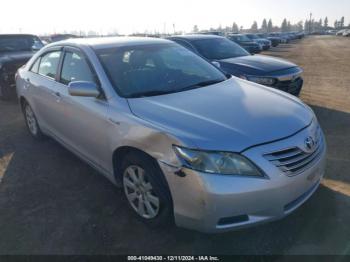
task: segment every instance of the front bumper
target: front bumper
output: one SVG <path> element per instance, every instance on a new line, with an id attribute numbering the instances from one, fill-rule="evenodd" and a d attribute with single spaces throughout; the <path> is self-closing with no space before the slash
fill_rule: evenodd
<path id="1" fill-rule="evenodd" d="M 287 148 L 291 146 L 304 146 L 305 137 L 309 136 L 309 130 L 305 129 L 292 137 L 278 142 L 252 148 L 242 153 L 255 163 L 267 174 L 268 178 L 255 178 L 209 174 L 197 172 L 189 169 L 181 169 L 186 176 L 180 177 L 174 173 L 179 169 L 159 162 L 168 182 L 173 200 L 175 221 L 178 226 L 188 228 L 207 233 L 224 232 L 282 218 L 292 212 L 306 201 L 317 189 L 323 176 L 325 168 L 326 144 L 319 159 L 313 166 L 298 175 L 291 177 L 284 174 L 275 166 L 268 162 L 263 156 L 267 152 L 281 148 Z"/>
<path id="2" fill-rule="evenodd" d="M 271 48 L 271 44 L 267 43 L 262 43 L 262 47 L 264 51 L 269 50 Z"/>
<path id="3" fill-rule="evenodd" d="M 248 46 L 244 47 L 249 53 L 253 54 L 257 54 L 261 52 L 262 51 L 262 47 L 261 49 L 260 45 L 255 45 L 257 46 Z"/>
<path id="4" fill-rule="evenodd" d="M 272 87 L 286 92 L 291 94 L 295 96 L 299 96 L 303 85 L 303 79 L 304 78 L 300 77 L 294 80 L 281 81 L 277 81 Z"/>

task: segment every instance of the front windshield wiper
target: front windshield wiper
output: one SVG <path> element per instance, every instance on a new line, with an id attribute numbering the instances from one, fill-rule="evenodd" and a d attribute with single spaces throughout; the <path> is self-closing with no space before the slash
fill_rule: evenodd
<path id="1" fill-rule="evenodd" d="M 217 79 L 215 80 L 210 80 L 199 82 L 195 84 L 178 89 L 172 90 L 154 90 L 148 91 L 132 94 L 127 96 L 127 98 L 137 98 L 162 95 L 173 93 L 175 93 L 188 90 L 206 86 L 214 84 L 219 83 L 225 80 L 226 79 Z"/>
<path id="2" fill-rule="evenodd" d="M 183 91 L 191 89 L 198 87 L 202 87 L 215 84 L 225 81 L 225 79 L 217 79 L 215 80 L 208 80 L 196 83 L 197 84 L 193 84 L 184 88 L 180 89 L 180 91 Z"/>
<path id="3" fill-rule="evenodd" d="M 127 96 L 127 98 L 138 98 L 143 97 L 154 96 L 163 95 L 171 93 L 176 92 L 176 90 L 166 90 L 168 91 L 160 90 L 151 90 L 153 91 L 148 91 L 132 94 Z"/>

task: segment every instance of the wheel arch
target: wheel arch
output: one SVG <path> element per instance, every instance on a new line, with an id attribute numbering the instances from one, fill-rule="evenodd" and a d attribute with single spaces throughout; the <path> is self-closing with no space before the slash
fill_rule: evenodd
<path id="1" fill-rule="evenodd" d="M 24 96 L 20 96 L 19 98 L 19 102 L 22 112 L 23 112 L 24 107 L 25 103 L 29 103 L 28 102 Z"/>
<path id="2" fill-rule="evenodd" d="M 129 153 L 134 152 L 141 154 L 155 162 L 158 166 L 157 160 L 152 156 L 148 153 L 138 148 L 131 146 L 121 146 L 114 150 L 112 157 L 112 160 L 114 176 L 115 179 L 118 184 L 121 184 L 122 177 L 121 172 L 122 172 L 121 168 L 123 159 L 124 159 Z"/>

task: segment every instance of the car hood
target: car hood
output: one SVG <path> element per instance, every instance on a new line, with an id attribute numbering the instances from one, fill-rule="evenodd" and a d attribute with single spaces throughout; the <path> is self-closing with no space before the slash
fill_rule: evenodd
<path id="1" fill-rule="evenodd" d="M 28 61 L 33 55 L 36 52 L 28 51 L 25 51 L 21 52 L 0 52 L 0 62 L 4 64 L 5 63 L 13 63 L 11 62 L 18 63 L 22 62 L 24 63 Z"/>
<path id="2" fill-rule="evenodd" d="M 269 142 L 287 137 L 308 126 L 312 121 L 313 113 L 298 99 L 276 90 L 233 77 L 221 83 L 188 91 L 158 96 L 128 99 L 131 111 L 138 117 L 151 123 L 182 141 L 185 146 L 208 150 L 218 150 L 240 152 L 249 147 L 259 144 Z"/>
<path id="3" fill-rule="evenodd" d="M 220 60 L 219 61 L 224 70 L 230 73 L 230 68 L 241 71 L 242 73 L 247 74 L 258 75 L 271 73 L 282 70 L 294 67 L 297 67 L 297 65 L 282 59 L 261 55 L 248 55 L 239 57 Z"/>

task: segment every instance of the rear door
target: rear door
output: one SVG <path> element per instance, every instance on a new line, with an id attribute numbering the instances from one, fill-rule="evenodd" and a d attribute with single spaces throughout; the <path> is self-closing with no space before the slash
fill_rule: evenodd
<path id="1" fill-rule="evenodd" d="M 59 65 L 62 53 L 61 48 L 58 49 L 48 50 L 35 61 L 31 69 L 27 79 L 25 79 L 27 85 L 30 90 L 30 102 L 34 109 L 35 113 L 38 118 L 41 127 L 51 133 L 56 133 L 56 124 L 55 120 L 58 116 L 60 110 L 61 110 L 60 106 L 57 101 L 56 78 L 58 74 Z"/>

